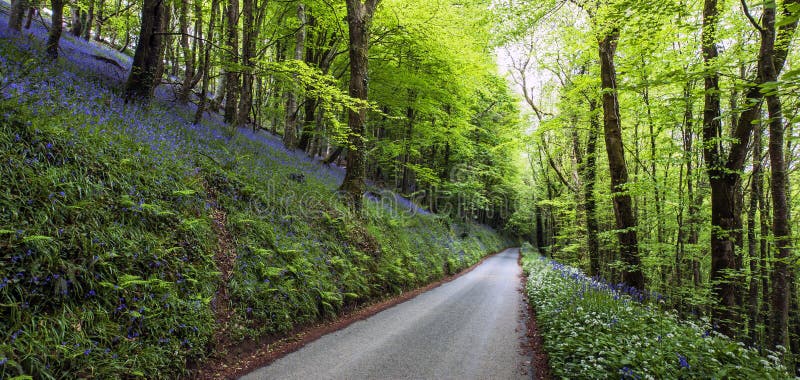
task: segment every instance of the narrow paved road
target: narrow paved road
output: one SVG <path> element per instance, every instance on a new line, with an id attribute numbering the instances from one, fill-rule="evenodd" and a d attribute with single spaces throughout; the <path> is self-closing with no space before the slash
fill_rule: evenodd
<path id="1" fill-rule="evenodd" d="M 246 376 L 242 379 L 525 379 L 528 360 L 522 353 L 521 346 L 525 330 L 520 321 L 521 294 L 518 290 L 521 270 L 517 264 L 518 249 L 509 249 L 489 259 L 467 274 L 408 301 L 314 341 L 300 350 Z"/>

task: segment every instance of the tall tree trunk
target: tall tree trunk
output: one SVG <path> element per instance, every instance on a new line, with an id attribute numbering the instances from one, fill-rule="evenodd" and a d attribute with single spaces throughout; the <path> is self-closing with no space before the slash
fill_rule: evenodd
<path id="1" fill-rule="evenodd" d="M 209 75 L 211 63 L 211 57 L 212 43 L 214 39 L 214 31 L 216 20 L 218 14 L 219 0 L 212 0 L 210 12 L 209 24 L 206 38 L 209 41 L 200 48 L 203 50 L 202 69 L 202 80 L 200 101 L 194 118 L 194 124 L 198 124 L 202 120 L 202 116 L 204 112 L 207 101 L 207 93 L 209 88 L 210 80 Z M 201 17 L 199 13 L 197 17 Z"/>
<path id="2" fill-rule="evenodd" d="M 786 191 L 787 185 L 787 177 L 784 154 L 784 130 L 781 101 L 774 87 L 763 91 L 767 105 L 769 117 L 769 151 L 771 171 L 771 191 L 773 202 L 773 230 L 776 252 L 772 277 L 772 312 L 771 325 L 773 329 L 771 340 L 773 346 L 789 347 L 788 323 L 791 289 L 793 285 L 789 283 L 791 267 L 789 261 L 792 257 L 791 236 L 788 211 L 789 207 Z M 776 9 L 775 1 L 767 1 L 762 14 L 762 26 L 760 30 L 762 41 L 759 60 L 759 72 L 761 83 L 770 83 L 777 86 L 778 74 L 775 65 L 775 31 Z"/>
<path id="3" fill-rule="evenodd" d="M 613 30 L 599 41 L 599 51 L 601 66 L 601 80 L 603 92 L 604 127 L 606 147 L 611 177 L 611 186 L 620 250 L 620 256 L 624 266 L 622 270 L 622 278 L 625 283 L 638 289 L 643 290 L 645 286 L 645 280 L 641 269 L 637 235 L 637 222 L 632 206 L 632 200 L 628 191 L 625 187 L 628 183 L 628 173 L 624 155 L 617 91 L 616 73 L 614 58 L 619 34 L 619 30 Z"/>
<path id="4" fill-rule="evenodd" d="M 95 20 L 95 33 L 94 40 L 99 42 L 102 41 L 102 30 L 104 10 L 105 4 L 105 0 L 96 0 L 98 1 Z"/>
<path id="5" fill-rule="evenodd" d="M 259 33 L 259 29 L 255 24 L 254 12 L 256 7 L 256 0 L 243 0 L 243 28 L 242 57 L 241 62 L 245 69 L 242 75 L 242 82 L 241 97 L 238 112 L 236 119 L 236 125 L 240 126 L 244 125 L 248 122 L 251 109 L 252 109 L 253 89 L 254 75 L 253 60 L 255 52 L 256 43 Z M 265 6 L 266 4 L 260 5 Z"/>
<path id="6" fill-rule="evenodd" d="M 771 233 L 768 220 L 770 220 L 769 207 L 764 191 L 765 183 L 763 174 L 759 180 L 759 186 L 757 196 L 759 204 L 759 219 L 760 225 L 759 230 L 760 234 L 759 241 L 759 248 L 760 258 L 759 256 L 760 270 L 759 277 L 761 281 L 761 302 L 760 319 L 767 328 L 766 334 L 769 334 L 770 318 L 770 285 L 769 280 L 771 276 L 771 259 L 769 242 Z M 759 150 L 763 151 L 763 145 L 759 140 Z M 763 338 L 769 339 L 768 336 Z"/>
<path id="7" fill-rule="evenodd" d="M 790 344 L 789 349 L 793 356 L 794 372 L 796 376 L 800 376 L 800 300 L 798 297 L 798 287 L 796 266 L 790 266 L 788 281 L 790 292 L 789 296 L 790 300 L 789 310 L 788 333 Z M 785 164 L 785 168 L 789 168 L 793 166 L 794 150 L 794 144 L 791 138 L 786 141 Z M 787 179 L 786 191 L 787 197 L 787 204 L 792 204 L 792 183 Z M 793 128 L 793 123 L 787 123 L 785 134 L 789 136 L 793 136 L 792 130 Z M 788 218 L 791 222 L 793 218 L 791 208 L 787 210 Z"/>
<path id="8" fill-rule="evenodd" d="M 227 11 L 226 38 L 226 47 L 228 51 L 226 58 L 227 62 L 230 66 L 225 70 L 225 92 L 224 121 L 229 124 L 234 124 L 236 120 L 239 89 L 239 71 L 232 69 L 238 64 L 239 52 L 238 29 L 239 7 L 238 0 L 229 0 Z"/>
<path id="9" fill-rule="evenodd" d="M 687 245 L 696 244 L 696 242 L 691 243 L 696 217 L 693 213 L 694 195 L 694 180 L 693 161 L 695 156 L 693 151 L 694 119 L 694 102 L 692 96 L 692 90 L 694 83 L 690 80 L 684 87 L 684 93 L 685 107 L 681 134 L 683 143 L 683 157 L 686 173 L 686 180 L 687 190 L 685 199 L 681 188 L 679 196 L 680 209 L 678 217 L 678 247 L 676 255 L 676 269 L 677 287 L 682 286 L 683 276 L 683 266 L 687 251 Z M 684 208 L 687 208 L 687 214 L 685 220 L 683 214 Z M 694 245 L 690 251 L 694 253 Z M 693 263 L 694 257 L 693 253 L 691 262 Z"/>
<path id="10" fill-rule="evenodd" d="M 349 89 L 349 95 L 354 98 L 366 101 L 368 100 L 368 60 L 370 25 L 377 6 L 380 0 L 366 0 L 366 4 L 359 0 L 347 0 L 347 17 L 349 33 L 350 78 Z M 347 156 L 347 165 L 345 177 L 340 187 L 340 191 L 344 192 L 348 202 L 354 210 L 360 212 L 362 205 L 362 197 L 365 187 L 364 174 L 365 176 L 366 151 L 365 136 L 367 108 L 363 106 L 356 110 L 352 109 L 348 111 L 348 122 L 349 132 L 348 136 L 349 148 Z"/>
<path id="11" fill-rule="evenodd" d="M 760 187 L 762 182 L 761 147 L 761 132 L 760 127 L 756 127 L 754 131 L 752 162 L 751 192 L 748 212 L 747 217 L 747 235 L 750 276 L 749 280 L 748 303 L 748 336 L 750 344 L 755 344 L 757 340 L 756 332 L 756 328 L 759 322 L 759 295 L 758 288 L 760 280 L 758 263 L 759 259 L 758 248 L 758 242 L 756 238 L 756 214 L 758 210 Z"/>
<path id="12" fill-rule="evenodd" d="M 81 15 L 81 9 L 76 5 L 71 6 L 71 22 L 70 33 L 74 36 L 79 37 L 81 33 L 82 28 Z"/>
<path id="13" fill-rule="evenodd" d="M 189 35 L 189 0 L 181 0 L 178 13 L 179 29 L 180 34 L 179 41 L 184 62 L 184 77 L 179 92 L 178 90 L 177 99 L 180 104 L 187 104 L 192 90 L 191 86 L 195 73 L 194 63 L 195 59 L 190 46 Z M 199 17 L 197 14 L 195 17 Z"/>
<path id="14" fill-rule="evenodd" d="M 304 120 L 301 135 L 297 147 L 302 150 L 308 152 L 309 150 L 309 146 L 312 140 L 312 135 L 316 119 L 318 99 L 311 97 L 306 97 L 304 104 Z"/>
<path id="15" fill-rule="evenodd" d="M 153 95 L 156 81 L 156 72 L 161 61 L 162 45 L 162 35 L 165 9 L 164 0 L 144 0 L 142 7 L 140 32 L 131 70 L 126 83 L 124 98 L 126 102 L 131 101 L 139 101 L 148 102 Z"/>
<path id="16" fill-rule="evenodd" d="M 83 39 L 88 41 L 90 39 L 92 26 L 94 22 L 95 12 L 95 0 L 89 0 L 89 4 L 85 22 L 83 24 L 83 30 L 81 31 Z"/>
<path id="17" fill-rule="evenodd" d="M 657 132 L 655 129 L 652 113 L 652 108 L 650 96 L 649 82 L 645 78 L 645 86 L 643 90 L 643 98 L 647 112 L 647 121 L 649 133 L 650 151 L 650 176 L 653 183 L 653 189 L 654 203 L 656 210 L 656 238 L 657 244 L 655 253 L 659 258 L 663 256 L 663 247 L 665 243 L 665 219 L 663 209 L 663 203 L 658 179 L 657 164 Z M 669 267 L 665 265 L 661 267 L 662 286 L 666 285 L 667 272 L 669 271 Z M 665 180 L 668 175 L 665 171 Z"/>
<path id="18" fill-rule="evenodd" d="M 590 272 L 592 276 L 601 276 L 601 261 L 599 249 L 599 229 L 596 211 L 596 201 L 594 193 L 594 189 L 596 180 L 596 148 L 600 125 L 596 115 L 597 105 L 595 100 L 590 100 L 590 129 L 587 144 L 587 150 L 582 170 L 584 179 L 583 184 L 587 233 L 587 248 L 589 252 L 590 264 Z"/>
<path id="19" fill-rule="evenodd" d="M 52 13 L 51 18 L 51 27 L 49 31 L 46 49 L 47 54 L 52 60 L 56 60 L 58 57 L 59 42 L 63 29 L 63 20 L 64 0 L 50 0 Z"/>
<path id="20" fill-rule="evenodd" d="M 734 337 L 737 318 L 737 288 L 736 279 L 729 273 L 738 273 L 735 245 L 740 232 L 741 221 L 736 212 L 740 209 L 738 197 L 741 180 L 740 173 L 743 169 L 754 124 L 759 116 L 764 97 L 761 91 L 766 65 L 762 63 L 771 60 L 771 66 L 776 75 L 780 73 L 784 65 L 788 52 L 789 42 L 797 26 L 797 21 L 786 23 L 781 28 L 778 40 L 786 42 L 776 49 L 774 45 L 774 32 L 772 41 L 762 35 L 759 53 L 758 75 L 753 86 L 747 91 L 742 111 L 733 130 L 732 142 L 726 160 L 722 155 L 722 128 L 720 118 L 719 74 L 713 66 L 718 55 L 716 43 L 716 33 L 718 13 L 717 0 L 706 0 L 703 15 L 703 54 L 706 67 L 706 105 L 704 115 L 704 152 L 712 190 L 712 263 L 711 278 L 717 306 L 712 316 L 715 322 L 719 324 L 722 332 Z M 798 3 L 798 0 L 789 0 L 785 4 Z"/>
<path id="21" fill-rule="evenodd" d="M 32 6 L 28 8 L 28 10 L 27 15 L 24 27 L 26 29 L 30 29 L 34 17 L 37 13 L 37 11 L 36 7 Z"/>
<path id="22" fill-rule="evenodd" d="M 166 70 L 166 63 L 172 61 L 170 55 L 171 55 L 172 39 L 172 35 L 164 32 L 171 29 L 171 18 L 172 14 L 171 3 L 164 0 L 164 4 L 163 19 L 161 22 L 161 28 L 159 32 L 162 36 L 161 48 L 157 55 L 159 57 L 154 77 L 154 82 L 153 86 L 154 90 L 161 84 L 161 78 L 163 77 Z"/>
<path id="23" fill-rule="evenodd" d="M 296 145 L 297 127 L 297 122 L 299 118 L 299 110 L 297 98 L 297 94 L 293 90 L 288 93 L 286 105 L 286 114 L 285 127 L 283 139 L 285 147 L 293 147 Z M 296 40 L 293 59 L 298 61 L 303 59 L 303 56 L 305 44 L 306 30 L 305 26 L 306 22 L 305 9 L 304 5 L 300 3 L 297 8 L 297 15 L 300 25 L 296 34 Z"/>
<path id="24" fill-rule="evenodd" d="M 400 184 L 400 190 L 403 195 L 410 195 L 413 191 L 412 187 L 413 185 L 413 172 L 410 167 L 411 155 L 411 144 L 413 136 L 413 130 L 415 118 L 415 110 L 409 106 L 406 111 L 406 126 L 403 139 L 404 149 L 401 161 L 402 178 Z"/>
<path id="25" fill-rule="evenodd" d="M 716 306 L 713 309 L 712 317 L 722 333 L 731 336 L 735 336 L 736 311 L 736 286 L 729 272 L 737 270 L 735 265 L 734 236 L 736 227 L 735 216 L 736 202 L 735 189 L 740 179 L 739 175 L 727 172 L 721 155 L 719 139 L 722 135 L 719 77 L 717 70 L 713 66 L 718 56 L 717 42 L 718 9 L 717 0 L 705 0 L 703 16 L 703 57 L 706 65 L 703 133 L 704 141 L 704 154 L 710 179 L 712 195 L 712 233 L 711 242 L 712 258 L 711 279 Z"/>
<path id="26" fill-rule="evenodd" d="M 18 32 L 22 30 L 22 26 L 25 13 L 25 10 L 30 6 L 28 0 L 12 0 L 12 2 L 8 20 L 8 28 Z"/>

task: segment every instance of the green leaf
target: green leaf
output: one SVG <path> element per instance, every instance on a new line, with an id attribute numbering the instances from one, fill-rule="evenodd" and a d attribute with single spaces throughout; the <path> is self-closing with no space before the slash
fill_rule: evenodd
<path id="1" fill-rule="evenodd" d="M 52 241 L 53 239 L 52 237 L 40 235 L 31 235 L 33 236 L 28 236 L 23 238 L 23 242 L 26 243 L 35 242 L 48 241 Z"/>

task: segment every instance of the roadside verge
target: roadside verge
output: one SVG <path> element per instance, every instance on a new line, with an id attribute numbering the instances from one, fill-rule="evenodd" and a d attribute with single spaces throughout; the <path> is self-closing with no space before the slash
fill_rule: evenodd
<path id="1" fill-rule="evenodd" d="M 207 359 L 202 366 L 191 375 L 191 379 L 235 379 L 261 367 L 268 365 L 286 355 L 296 351 L 325 335 L 343 329 L 354 323 L 368 318 L 374 315 L 467 274 L 486 260 L 510 248 L 505 248 L 496 252 L 486 255 L 480 261 L 456 274 L 448 276 L 420 288 L 386 299 L 363 305 L 354 310 L 346 312 L 333 320 L 300 327 L 285 335 L 279 337 L 273 336 L 268 336 L 254 342 L 246 342 L 238 347 L 233 348 L 223 357 Z"/>

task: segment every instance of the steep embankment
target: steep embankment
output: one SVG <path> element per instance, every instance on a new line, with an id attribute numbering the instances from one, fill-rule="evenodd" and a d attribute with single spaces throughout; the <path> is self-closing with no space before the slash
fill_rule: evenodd
<path id="1" fill-rule="evenodd" d="M 186 371 L 187 362 L 216 354 L 226 345 L 249 337 L 284 333 L 295 327 L 341 313 L 343 309 L 425 284 L 477 262 L 485 253 L 499 249 L 505 242 L 492 231 L 479 226 L 455 223 L 444 217 L 413 212 L 392 196 L 366 203 L 363 217 L 353 216 L 334 194 L 341 170 L 318 165 L 300 154 L 283 149 L 270 135 L 228 129 L 210 114 L 200 126 L 190 124 L 193 107 L 173 105 L 165 88 L 149 109 L 121 102 L 119 91 L 125 72 L 107 59 L 127 67 L 129 58 L 64 36 L 60 61 L 52 64 L 43 58 L 41 41 L 45 32 L 40 25 L 24 36 L 11 36 L 0 17 L 0 178 L 0 378 L 24 374 L 39 378 L 173 377 Z"/>

